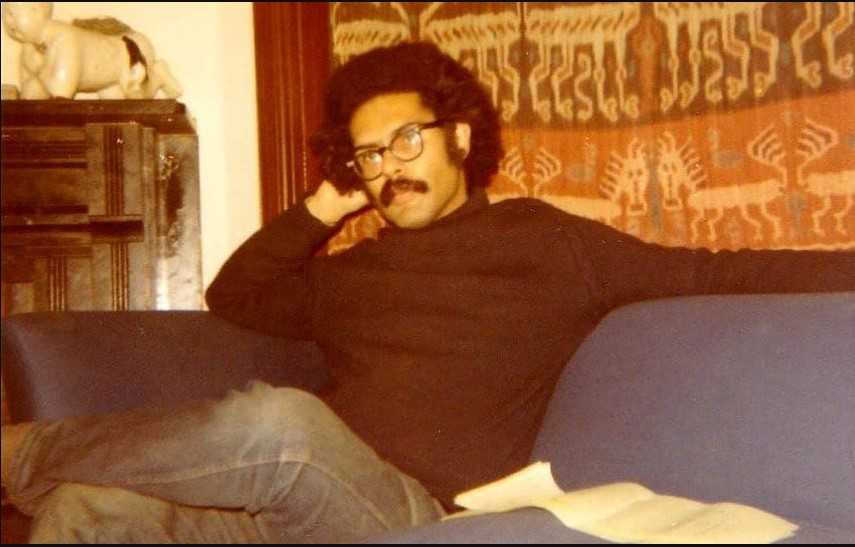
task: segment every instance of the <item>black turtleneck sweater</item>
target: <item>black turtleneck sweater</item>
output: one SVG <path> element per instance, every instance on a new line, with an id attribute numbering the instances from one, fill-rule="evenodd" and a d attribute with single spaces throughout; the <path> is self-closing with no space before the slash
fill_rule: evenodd
<path id="1" fill-rule="evenodd" d="M 367 240 L 336 256 L 315 256 L 315 252 L 335 232 L 311 216 L 303 205 L 287 211 L 250 238 L 230 258 L 206 292 L 211 311 L 244 326 L 282 336 L 313 339 L 325 350 L 335 383 L 322 397 L 345 422 L 383 457 L 419 480 L 449 508 L 454 494 L 514 471 L 526 464 L 544 411 L 562 368 L 597 322 L 618 305 L 652 298 L 692 294 L 855 290 L 855 252 L 738 251 L 716 253 L 648 244 L 601 224 L 568 214 L 537 200 L 517 199 L 490 205 L 482 191 L 476 191 L 461 208 L 421 230 L 384 229 L 377 240 Z"/>

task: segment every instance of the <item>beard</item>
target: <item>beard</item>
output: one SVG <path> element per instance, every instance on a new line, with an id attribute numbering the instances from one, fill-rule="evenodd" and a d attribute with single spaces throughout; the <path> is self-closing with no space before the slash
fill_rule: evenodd
<path id="1" fill-rule="evenodd" d="M 418 179 L 400 178 L 387 181 L 384 185 L 379 196 L 379 201 L 383 207 L 388 207 L 392 202 L 397 194 L 410 191 L 412 192 L 425 193 L 429 192 L 429 186 L 425 181 Z"/>

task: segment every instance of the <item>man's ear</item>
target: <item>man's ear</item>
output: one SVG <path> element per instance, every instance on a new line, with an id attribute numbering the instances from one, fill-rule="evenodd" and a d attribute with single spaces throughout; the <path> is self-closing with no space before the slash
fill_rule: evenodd
<path id="1" fill-rule="evenodd" d="M 456 146 L 460 153 L 461 158 L 465 159 L 468 155 L 470 151 L 471 137 L 471 125 L 465 122 L 456 122 L 454 132 Z"/>

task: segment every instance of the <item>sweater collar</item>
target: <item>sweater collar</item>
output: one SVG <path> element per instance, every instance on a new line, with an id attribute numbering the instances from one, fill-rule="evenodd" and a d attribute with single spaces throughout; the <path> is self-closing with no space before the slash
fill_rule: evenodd
<path id="1" fill-rule="evenodd" d="M 469 188 L 469 195 L 467 201 L 457 209 L 451 213 L 437 220 L 422 228 L 402 228 L 392 225 L 388 225 L 381 230 L 380 236 L 396 234 L 416 233 L 428 231 L 438 227 L 451 224 L 480 211 L 489 206 L 489 201 L 485 189 L 480 187 Z"/>

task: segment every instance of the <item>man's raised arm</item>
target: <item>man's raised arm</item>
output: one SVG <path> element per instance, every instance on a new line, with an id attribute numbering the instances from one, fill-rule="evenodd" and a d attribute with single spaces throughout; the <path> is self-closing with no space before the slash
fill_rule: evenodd
<path id="1" fill-rule="evenodd" d="M 308 274 L 313 255 L 335 231 L 341 219 L 348 214 L 364 207 L 369 202 L 362 192 L 340 195 L 330 183 L 323 182 L 317 191 L 302 203 L 284 212 L 245 241 L 225 263 L 206 291 L 206 300 L 213 313 L 243 326 L 272 334 L 297 338 L 311 338 L 309 315 L 313 289 Z"/>

